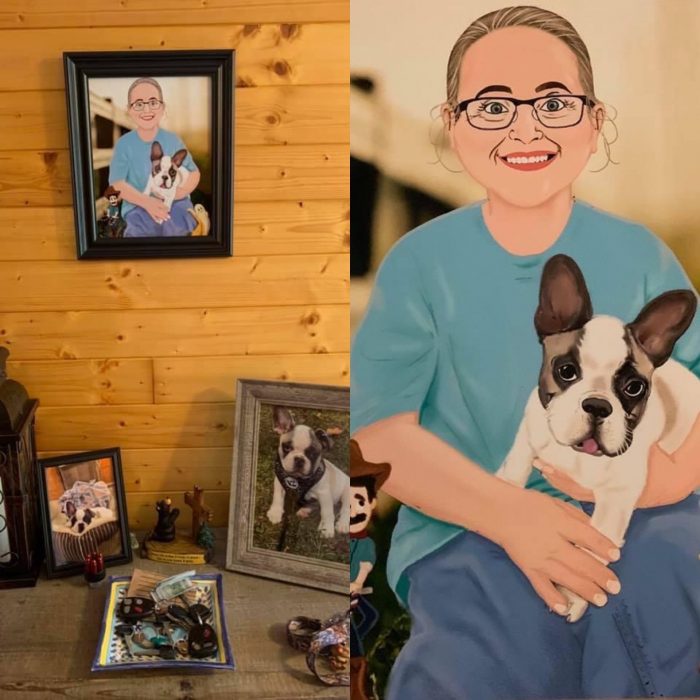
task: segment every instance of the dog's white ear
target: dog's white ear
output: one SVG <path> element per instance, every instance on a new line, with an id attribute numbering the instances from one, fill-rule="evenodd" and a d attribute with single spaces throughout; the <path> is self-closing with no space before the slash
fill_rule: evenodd
<path id="1" fill-rule="evenodd" d="M 182 164 L 187 155 L 187 149 L 179 149 L 172 157 L 172 161 L 175 165 L 178 169 Z"/>
<path id="2" fill-rule="evenodd" d="M 582 272 L 573 259 L 559 253 L 548 260 L 543 269 L 540 287 L 539 304 L 535 314 L 534 323 L 540 340 L 546 336 L 582 328 L 592 317 L 592 306 L 589 294 Z"/>
<path id="3" fill-rule="evenodd" d="M 688 290 L 673 290 L 662 294 L 647 303 L 633 322 L 627 326 L 637 342 L 647 355 L 655 367 L 662 365 L 670 356 L 677 341 L 687 329 L 692 321 L 696 311 L 697 303 L 696 295 Z"/>
<path id="4" fill-rule="evenodd" d="M 277 433 L 281 435 L 291 431 L 295 426 L 294 418 L 291 413 L 287 408 L 279 406 L 273 406 L 273 430 Z"/>
<path id="5" fill-rule="evenodd" d="M 159 161 L 163 158 L 163 151 L 161 146 L 158 141 L 153 141 L 151 148 L 151 155 L 150 157 L 152 162 Z"/>
<path id="6" fill-rule="evenodd" d="M 327 451 L 331 449 L 334 443 L 332 439 L 327 432 L 322 429 L 316 429 L 315 433 L 321 443 L 323 449 Z"/>

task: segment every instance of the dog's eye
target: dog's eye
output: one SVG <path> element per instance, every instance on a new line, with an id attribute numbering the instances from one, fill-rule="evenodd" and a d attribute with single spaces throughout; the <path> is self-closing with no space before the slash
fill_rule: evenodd
<path id="1" fill-rule="evenodd" d="M 282 448 L 284 452 L 288 452 L 292 449 L 292 445 L 291 442 L 286 442 L 282 444 Z"/>
<path id="2" fill-rule="evenodd" d="M 577 369 L 573 364 L 568 363 L 562 365 L 557 368 L 557 373 L 559 377 L 563 380 L 567 382 L 571 382 L 578 378 L 578 374 Z"/>
<path id="3" fill-rule="evenodd" d="M 643 381 L 634 379 L 636 380 L 632 380 L 626 384 L 623 390 L 625 394 L 629 397 L 633 398 L 637 398 L 641 397 L 644 393 L 646 389 L 645 383 Z"/>

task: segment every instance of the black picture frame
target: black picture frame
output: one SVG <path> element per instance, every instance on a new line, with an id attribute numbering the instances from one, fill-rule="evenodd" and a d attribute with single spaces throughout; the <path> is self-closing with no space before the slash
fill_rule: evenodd
<path id="1" fill-rule="evenodd" d="M 54 530 L 54 518 L 58 521 L 59 515 L 56 505 L 51 506 L 50 488 L 47 482 L 47 470 L 52 469 L 59 471 L 74 467 L 89 470 L 89 464 L 106 459 L 111 460 L 113 491 L 110 495 L 110 505 L 116 508 L 118 531 L 109 535 L 109 542 L 112 549 L 118 541 L 120 548 L 119 553 L 105 553 L 104 558 L 105 567 L 128 563 L 132 561 L 131 543 L 122 471 L 120 449 L 115 447 L 101 450 L 50 457 L 37 460 L 40 507 L 48 579 L 80 574 L 84 573 L 84 560 L 73 554 L 74 558 L 64 563 L 57 554 L 55 545 L 63 546 L 65 551 L 87 553 L 80 551 L 98 540 L 98 535 L 83 543 L 69 537 L 70 533 L 60 532 L 60 527 Z M 106 529 L 99 532 L 99 537 L 106 533 L 107 517 L 104 523 L 100 523 L 98 517 L 92 525 L 93 531 L 101 527 Z M 61 488 L 67 489 L 66 482 L 62 482 Z M 109 507 L 114 516 L 114 508 Z"/>
<path id="2" fill-rule="evenodd" d="M 233 210 L 233 166 L 235 51 L 219 50 L 97 52 L 63 52 L 66 89 L 77 250 L 77 259 L 112 259 L 210 257 L 232 256 L 233 252 L 232 230 Z M 187 236 L 128 238 L 100 237 L 95 210 L 90 104 L 88 81 L 92 78 L 119 78 L 123 77 L 208 77 L 211 81 L 211 195 L 210 228 L 207 236 Z"/>

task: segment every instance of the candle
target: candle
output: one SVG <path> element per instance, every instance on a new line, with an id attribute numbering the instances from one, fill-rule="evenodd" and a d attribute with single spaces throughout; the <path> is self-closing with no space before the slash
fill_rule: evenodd
<path id="1" fill-rule="evenodd" d="M 0 565 L 9 563 L 11 559 L 9 537 L 9 532 L 8 523 L 6 517 L 6 513 L 2 483 L 0 478 Z"/>

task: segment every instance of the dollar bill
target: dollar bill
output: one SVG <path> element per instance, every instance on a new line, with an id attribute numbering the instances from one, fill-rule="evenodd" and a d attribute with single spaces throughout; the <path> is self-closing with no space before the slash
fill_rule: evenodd
<path id="1" fill-rule="evenodd" d="M 190 571 L 175 575 L 164 580 L 159 583 L 151 594 L 153 599 L 158 602 L 175 598 L 184 594 L 189 590 L 193 588 L 194 584 L 191 577 L 195 576 L 196 571 Z"/>

